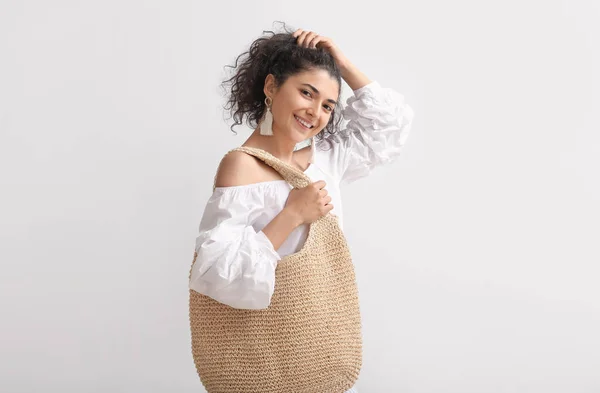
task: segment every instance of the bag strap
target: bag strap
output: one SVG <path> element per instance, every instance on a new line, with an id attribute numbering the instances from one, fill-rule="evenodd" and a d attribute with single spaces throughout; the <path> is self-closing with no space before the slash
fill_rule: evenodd
<path id="1" fill-rule="evenodd" d="M 307 175 L 297 168 L 281 160 L 264 150 L 257 148 L 242 146 L 231 150 L 226 154 L 228 154 L 234 151 L 240 151 L 256 157 L 271 167 L 276 171 L 291 185 L 295 188 L 302 188 L 307 186 L 313 182 Z M 216 174 L 213 186 L 213 193 L 216 186 Z"/>

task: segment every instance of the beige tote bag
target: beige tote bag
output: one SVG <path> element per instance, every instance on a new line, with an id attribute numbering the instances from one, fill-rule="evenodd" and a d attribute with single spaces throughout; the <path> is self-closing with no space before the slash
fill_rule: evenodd
<path id="1" fill-rule="evenodd" d="M 310 224 L 308 236 L 300 251 L 282 258 L 276 269 L 275 289 L 269 308 L 262 310 L 236 309 L 190 289 L 189 306 L 193 358 L 201 381 L 208 393 L 343 393 L 356 383 L 362 364 L 362 337 L 358 294 L 353 264 L 346 240 L 335 215 L 329 214 Z M 254 156 L 273 168 L 294 188 L 302 188 L 313 182 L 301 171 L 261 149 L 246 147 L 240 147 L 230 151 L 241 151 Z"/>

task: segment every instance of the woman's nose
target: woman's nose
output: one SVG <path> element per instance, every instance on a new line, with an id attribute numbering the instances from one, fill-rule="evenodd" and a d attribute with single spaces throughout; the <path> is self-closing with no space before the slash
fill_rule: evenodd
<path id="1" fill-rule="evenodd" d="M 312 107 L 310 107 L 307 109 L 307 113 L 314 117 L 318 116 L 319 112 L 317 111 L 319 111 L 318 106 L 316 109 Z"/>

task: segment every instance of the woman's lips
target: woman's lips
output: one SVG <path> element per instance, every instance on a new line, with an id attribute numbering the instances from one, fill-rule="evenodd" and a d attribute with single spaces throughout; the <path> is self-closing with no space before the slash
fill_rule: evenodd
<path id="1" fill-rule="evenodd" d="M 308 130 L 312 129 L 312 127 L 310 128 L 306 127 L 299 119 L 298 117 L 294 115 L 294 117 L 297 122 L 303 129 Z"/>

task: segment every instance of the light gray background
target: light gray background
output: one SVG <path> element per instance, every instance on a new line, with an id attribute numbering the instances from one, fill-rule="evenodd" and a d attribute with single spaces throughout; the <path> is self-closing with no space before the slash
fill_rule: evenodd
<path id="1" fill-rule="evenodd" d="M 234 58 L 277 19 L 333 38 L 350 59 L 372 78 L 403 93 L 417 115 L 401 159 L 344 189 L 345 229 L 355 258 L 364 324 L 364 365 L 357 385 L 361 393 L 600 392 L 600 305 L 599 272 L 600 207 L 599 35 L 600 6 L 594 1 L 340 1 L 336 2 L 220 1 L 14 1 L 2 0 L 0 12 L 0 175 L 1 183 L 0 392 L 203 392 L 192 362 L 189 333 L 187 280 L 198 226 L 218 162 L 226 150 L 242 143 L 249 133 L 232 134 L 224 120 L 219 82 Z"/>

